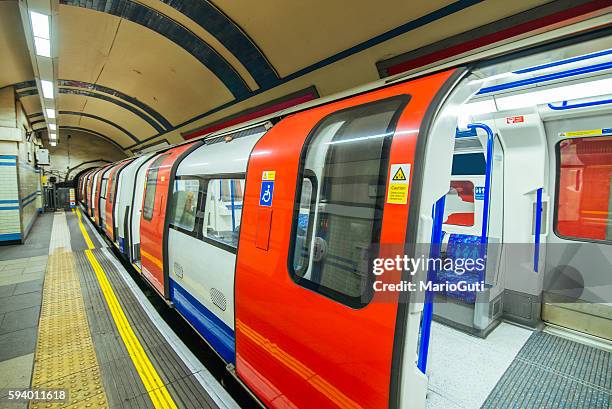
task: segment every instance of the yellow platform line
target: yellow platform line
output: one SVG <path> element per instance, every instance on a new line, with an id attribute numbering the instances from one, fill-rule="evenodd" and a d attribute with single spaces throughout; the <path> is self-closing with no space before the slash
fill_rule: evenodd
<path id="1" fill-rule="evenodd" d="M 67 391 L 67 399 L 63 402 L 32 401 L 29 405 L 30 409 L 67 407 L 72 408 L 108 408 L 108 402 L 103 386 L 100 367 L 95 352 L 90 332 L 80 285 L 72 252 L 61 247 L 53 249 L 49 257 L 44 283 L 35 359 L 32 380 L 32 388 L 55 389 L 63 389 Z"/>
<path id="2" fill-rule="evenodd" d="M 160 377 L 130 325 L 128 320 L 115 294 L 104 270 L 94 255 L 91 251 L 94 247 L 84 226 L 81 219 L 80 210 L 76 209 L 80 229 L 88 246 L 84 253 L 93 269 L 116 326 L 124 343 L 134 365 L 155 407 L 162 409 L 173 409 L 177 407 Z"/>

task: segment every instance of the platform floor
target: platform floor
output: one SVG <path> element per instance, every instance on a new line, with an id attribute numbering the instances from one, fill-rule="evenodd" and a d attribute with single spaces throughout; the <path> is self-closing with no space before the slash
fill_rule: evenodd
<path id="1" fill-rule="evenodd" d="M 76 211 L 43 214 L 36 222 L 26 245 L 0 248 L 0 408 L 6 408 L 170 408 L 238 408 L 237 404 L 162 319 L 132 279 L 81 213 Z M 67 399 L 62 402 L 11 402 L 7 400 L 8 387 L 69 390 Z"/>

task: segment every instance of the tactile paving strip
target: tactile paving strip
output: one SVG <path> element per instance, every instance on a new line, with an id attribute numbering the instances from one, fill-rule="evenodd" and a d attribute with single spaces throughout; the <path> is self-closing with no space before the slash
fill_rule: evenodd
<path id="1" fill-rule="evenodd" d="M 612 404 L 612 353 L 543 332 L 535 332 L 528 340 L 482 406 L 487 409 L 500 408 L 595 409 L 609 409 Z"/>
<path id="2" fill-rule="evenodd" d="M 38 337 L 32 382 L 32 388 L 41 388 L 66 389 L 68 393 L 68 401 L 61 403 L 38 402 L 34 401 L 29 404 L 30 409 L 47 408 L 108 408 L 108 402 L 104 390 L 99 366 L 90 333 L 79 281 L 72 252 L 58 246 L 53 248 L 49 258 L 44 285 Z M 54 233 L 55 237 L 60 241 L 58 236 L 69 233 L 66 228 Z"/>
<path id="3" fill-rule="evenodd" d="M 115 402 L 121 402 L 123 408 L 152 408 L 151 403 L 125 348 L 122 344 L 116 329 L 109 323 L 112 319 L 108 310 L 105 306 L 101 291 L 93 271 L 84 254 L 74 253 L 82 283 L 86 308 L 92 327 L 93 338 L 96 351 L 102 366 L 102 372 L 110 405 L 115 408 Z M 179 408 L 217 408 L 216 404 L 206 393 L 191 372 L 159 332 L 155 325 L 148 317 L 119 273 L 101 250 L 93 250 L 92 252 L 103 268 L 127 317 L 130 324 L 143 347 L 149 355 L 163 382 L 167 387 Z"/>

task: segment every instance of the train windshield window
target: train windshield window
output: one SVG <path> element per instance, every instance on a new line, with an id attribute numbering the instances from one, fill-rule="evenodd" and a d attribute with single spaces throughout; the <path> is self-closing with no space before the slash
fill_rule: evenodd
<path id="1" fill-rule="evenodd" d="M 208 180 L 205 206 L 204 210 L 203 237 L 220 243 L 235 248 L 237 247 L 239 230 L 241 218 L 245 183 L 244 179 L 212 179 Z"/>
<path id="2" fill-rule="evenodd" d="M 169 154 L 163 154 L 153 161 L 149 168 L 147 173 L 145 191 L 145 195 L 143 203 L 143 216 L 145 220 L 152 220 L 154 211 L 155 199 L 156 188 L 158 176 L 159 169 L 164 160 Z"/>
<path id="3" fill-rule="evenodd" d="M 560 236 L 585 240 L 612 241 L 612 137 L 594 137 L 562 140 L 558 146 L 558 180 L 556 218 L 556 231 Z"/>
<path id="4" fill-rule="evenodd" d="M 174 185 L 172 203 L 172 226 L 190 232 L 194 231 L 198 201 L 198 195 L 200 188 L 200 179 L 176 179 Z"/>
<path id="5" fill-rule="evenodd" d="M 301 167 L 302 181 L 294 221 L 290 267 L 293 278 L 300 284 L 345 304 L 356 307 L 365 305 L 371 297 L 371 259 L 379 240 L 382 218 L 388 163 L 389 147 L 398 117 L 405 102 L 404 98 L 394 98 L 341 111 L 329 116 L 319 124 L 307 142 L 306 151 Z"/>
<path id="6" fill-rule="evenodd" d="M 456 180 L 451 182 L 450 189 L 446 196 L 444 211 L 444 224 L 460 226 L 474 226 L 474 213 L 475 209 L 474 202 L 474 184 L 470 181 L 460 181 Z"/>

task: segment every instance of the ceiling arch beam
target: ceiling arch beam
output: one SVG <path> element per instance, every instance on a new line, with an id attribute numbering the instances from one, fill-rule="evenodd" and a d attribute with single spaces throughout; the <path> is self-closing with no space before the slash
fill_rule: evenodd
<path id="1" fill-rule="evenodd" d="M 116 99 L 104 94 L 100 94 L 86 90 L 80 89 L 64 88 L 62 87 L 58 90 L 60 94 L 77 95 L 85 96 L 102 100 L 112 103 L 121 107 L 129 111 L 138 116 L 145 121 L 158 132 L 163 132 L 167 130 L 147 114 L 124 102 L 118 99 Z"/>
<path id="2" fill-rule="evenodd" d="M 152 126 L 159 133 L 173 129 L 172 124 L 162 115 L 151 107 L 141 101 L 122 92 L 105 86 L 79 81 L 61 79 L 57 81 L 59 86 L 58 93 L 73 94 L 87 96 L 100 99 L 116 104 L 140 117 Z M 35 81 L 27 81 L 13 84 L 18 98 L 21 98 L 29 96 L 38 95 L 38 90 L 35 86 Z M 42 112 L 28 115 L 29 119 L 43 114 Z M 130 105 L 136 106 L 150 117 L 148 117 Z M 101 95 L 91 91 L 96 91 L 105 94 L 110 96 Z M 117 98 L 127 102 L 132 105 L 125 104 Z M 76 91 L 71 88 L 78 88 Z"/>
<path id="3" fill-rule="evenodd" d="M 147 28 L 163 36 L 182 48 L 189 53 L 204 65 L 225 85 L 235 98 L 243 98 L 250 95 L 251 91 L 244 80 L 233 67 L 215 50 L 208 44 L 189 30 L 168 17 L 151 8 L 139 3 L 129 0 L 99 0 L 95 2 L 80 0 L 62 0 L 62 4 L 90 9 L 120 17 Z"/>
<path id="4" fill-rule="evenodd" d="M 216 38 L 240 61 L 260 87 L 265 88 L 275 85 L 279 80 L 278 74 L 268 59 L 256 44 L 235 22 L 208 0 L 161 0 L 193 21 Z"/>
<path id="5" fill-rule="evenodd" d="M 87 128 L 80 127 L 66 126 L 60 126 L 59 129 L 62 130 L 73 130 L 91 134 L 92 135 L 100 138 L 103 139 L 108 142 L 122 151 L 125 151 L 125 148 L 120 145 L 120 144 L 108 137 L 100 133 Z"/>
<path id="6" fill-rule="evenodd" d="M 125 101 L 140 108 L 152 117 L 166 129 L 171 129 L 172 125 L 166 118 L 154 109 L 136 98 L 115 89 L 101 85 L 87 82 L 64 79 L 59 79 L 57 84 L 61 87 L 66 87 L 86 89 L 103 93 L 108 94 Z"/>
<path id="7" fill-rule="evenodd" d="M 70 115 L 86 117 L 100 121 L 112 126 L 122 132 L 135 142 L 139 142 L 139 139 L 130 132 L 124 128 L 117 124 L 105 118 L 92 114 L 84 112 L 68 111 L 59 111 L 59 115 Z"/>

